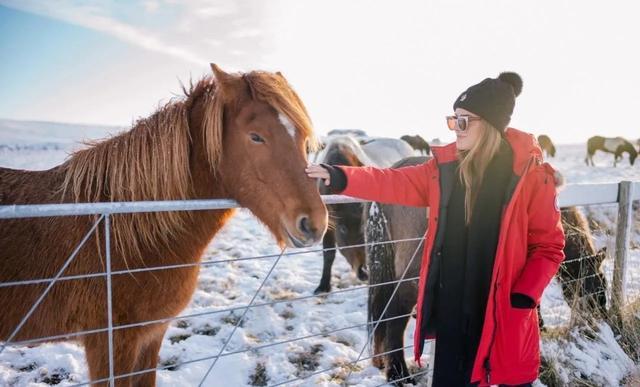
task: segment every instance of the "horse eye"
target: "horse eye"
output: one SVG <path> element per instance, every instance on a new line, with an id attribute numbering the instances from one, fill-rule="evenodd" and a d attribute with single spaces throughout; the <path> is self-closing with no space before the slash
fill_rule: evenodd
<path id="1" fill-rule="evenodd" d="M 346 234 L 348 230 L 346 226 L 344 225 L 339 225 L 338 230 L 341 234 Z"/>
<path id="2" fill-rule="evenodd" d="M 256 143 L 265 143 L 265 141 L 262 137 L 255 133 L 251 133 L 250 136 L 252 141 Z"/>

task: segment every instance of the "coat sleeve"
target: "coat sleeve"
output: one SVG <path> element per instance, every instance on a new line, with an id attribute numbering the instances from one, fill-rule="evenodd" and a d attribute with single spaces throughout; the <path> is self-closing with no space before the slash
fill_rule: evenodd
<path id="1" fill-rule="evenodd" d="M 435 160 L 431 159 L 419 165 L 396 168 L 357 167 L 339 166 L 346 176 L 346 188 L 340 193 L 349 196 L 384 203 L 420 207 L 427 207 L 430 187 L 432 181 L 436 183 L 435 174 L 431 173 L 435 165 Z"/>
<path id="2" fill-rule="evenodd" d="M 550 167 L 539 167 L 541 171 L 535 171 L 535 184 L 529 197 L 528 210 L 527 257 L 525 265 L 511 292 L 527 295 L 538 305 L 545 288 L 557 272 L 560 265 L 564 259 L 564 250 L 565 241 L 560 212 L 557 203 L 557 193 L 555 177 Z"/>

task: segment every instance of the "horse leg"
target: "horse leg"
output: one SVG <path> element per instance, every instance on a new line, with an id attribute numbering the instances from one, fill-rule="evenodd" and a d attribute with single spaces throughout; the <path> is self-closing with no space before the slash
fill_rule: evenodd
<path id="1" fill-rule="evenodd" d="M 399 318 L 398 316 L 404 316 L 411 313 L 415 299 L 415 291 L 414 287 L 406 283 L 402 283 L 399 287 L 397 293 L 391 302 L 388 311 L 385 315 L 385 318 L 393 319 L 386 322 L 386 332 L 384 346 L 384 352 L 392 352 L 386 356 L 386 374 L 388 382 L 392 382 L 402 379 L 402 381 L 394 383 L 401 386 L 404 383 L 409 383 L 416 384 L 412 378 L 407 378 L 410 374 L 405 360 L 404 351 L 404 334 L 409 318 L 409 316 Z"/>
<path id="2" fill-rule="evenodd" d="M 336 252 L 335 235 L 332 230 L 328 230 L 325 234 L 323 238 L 323 270 L 322 275 L 319 286 L 314 290 L 314 294 L 325 293 L 331 291 L 331 276 L 332 266 L 335 258 Z"/>
<path id="3" fill-rule="evenodd" d="M 113 335 L 113 358 L 114 376 L 124 375 L 132 372 L 135 364 L 140 352 L 140 340 L 137 332 L 124 332 L 124 330 L 116 330 Z M 109 367 L 110 361 L 108 351 L 108 338 L 107 334 L 95 334 L 87 336 L 84 340 L 87 361 L 89 366 L 90 376 L 91 380 L 101 380 L 109 377 Z M 132 377 L 123 377 L 115 379 L 115 386 L 122 387 L 132 387 Z M 109 386 L 108 382 L 102 382 L 94 384 L 97 386 Z"/>
<path id="4" fill-rule="evenodd" d="M 148 342 L 143 345 L 141 349 L 136 368 L 137 371 L 150 370 L 157 368 L 158 360 L 159 356 L 158 356 L 164 335 L 167 328 L 167 324 L 163 324 L 163 325 L 155 329 L 155 331 L 151 336 Z M 133 386 L 140 387 L 155 386 L 156 382 L 156 370 L 139 375 L 134 381 Z"/>

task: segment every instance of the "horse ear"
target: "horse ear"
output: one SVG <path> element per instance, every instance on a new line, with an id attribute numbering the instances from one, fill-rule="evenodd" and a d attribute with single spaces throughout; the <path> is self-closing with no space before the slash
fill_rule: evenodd
<path id="1" fill-rule="evenodd" d="M 219 84 L 227 84 L 233 80 L 233 76 L 229 74 L 224 71 L 217 65 L 213 63 L 210 63 L 211 68 L 214 74 L 215 78 Z"/>

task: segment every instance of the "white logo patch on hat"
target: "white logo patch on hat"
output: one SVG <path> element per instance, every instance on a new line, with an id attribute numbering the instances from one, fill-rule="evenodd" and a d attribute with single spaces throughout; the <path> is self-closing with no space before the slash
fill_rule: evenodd
<path id="1" fill-rule="evenodd" d="M 464 101 L 467 97 L 467 94 L 466 93 L 462 95 L 459 100 L 460 102 Z"/>

